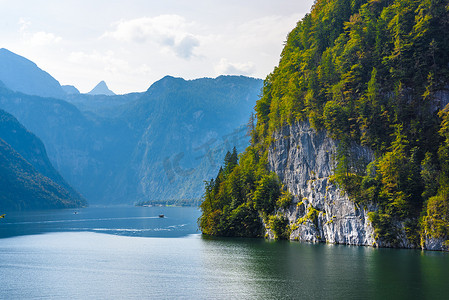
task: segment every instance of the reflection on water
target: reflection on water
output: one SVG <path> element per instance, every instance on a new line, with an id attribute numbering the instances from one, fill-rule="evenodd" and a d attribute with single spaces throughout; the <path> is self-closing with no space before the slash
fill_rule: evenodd
<path id="1" fill-rule="evenodd" d="M 48 298 L 53 299 L 71 298 L 76 299 L 145 299 L 152 298 L 175 299 L 446 299 L 449 294 L 449 254 L 445 253 L 320 244 L 310 244 L 291 242 L 278 242 L 255 239 L 204 238 L 196 232 L 197 209 L 188 208 L 153 208 L 110 208 L 101 210 L 89 209 L 80 211 L 75 217 L 71 211 L 55 214 L 37 212 L 15 217 L 15 222 L 9 214 L 8 222 L 0 226 L 2 236 L 17 236 L 0 239 L 0 299 Z M 162 220 L 157 217 L 161 212 L 168 217 Z M 48 234 L 26 235 L 31 232 Z"/>
<path id="2" fill-rule="evenodd" d="M 220 286 L 227 286 L 226 290 L 231 290 L 238 284 L 238 291 L 246 296 L 268 299 L 406 299 L 446 299 L 449 295 L 449 254 L 445 253 L 363 247 L 322 244 L 307 244 L 258 240 L 222 239 L 203 239 L 204 246 L 202 256 L 204 266 L 213 266 L 211 271 Z M 228 278 L 235 278 L 231 282 Z"/>

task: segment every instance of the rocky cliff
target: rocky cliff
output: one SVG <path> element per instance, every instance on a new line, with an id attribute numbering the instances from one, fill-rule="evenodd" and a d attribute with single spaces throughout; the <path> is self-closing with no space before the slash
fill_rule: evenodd
<path id="1" fill-rule="evenodd" d="M 368 217 L 368 213 L 377 209 L 374 204 L 366 207 L 361 207 L 351 200 L 345 192 L 332 183 L 331 177 L 336 164 L 338 142 L 330 138 L 325 131 L 314 131 L 307 121 L 287 126 L 276 132 L 268 153 L 269 166 L 270 170 L 276 172 L 284 185 L 293 196 L 293 204 L 287 209 L 282 212 L 289 220 L 291 230 L 289 239 L 310 242 L 325 242 L 343 244 L 388 247 L 392 245 L 375 239 L 374 229 Z M 353 144 L 350 151 L 353 158 L 362 162 L 366 165 L 375 159 L 373 153 L 367 148 Z M 445 250 L 444 241 L 430 238 L 426 238 L 422 245 L 423 249 L 436 250 Z M 402 223 L 397 223 L 399 246 L 403 248 L 413 248 L 412 244 L 406 239 Z M 267 236 L 273 236 L 268 229 Z"/>
<path id="2" fill-rule="evenodd" d="M 290 126 L 286 126 L 275 134 L 274 141 L 269 150 L 268 157 L 271 171 L 276 172 L 285 186 L 294 197 L 294 205 L 284 212 L 292 225 L 290 239 L 315 242 L 323 241 L 333 243 L 360 245 L 375 245 L 374 232 L 368 220 L 367 209 L 356 206 L 354 202 L 350 200 L 346 194 L 331 182 L 330 177 L 334 171 L 337 142 L 327 137 L 325 131 L 315 132 L 306 121 Z M 368 162 L 373 160 L 373 154 L 366 148 L 354 146 L 352 150 L 359 157 Z"/>

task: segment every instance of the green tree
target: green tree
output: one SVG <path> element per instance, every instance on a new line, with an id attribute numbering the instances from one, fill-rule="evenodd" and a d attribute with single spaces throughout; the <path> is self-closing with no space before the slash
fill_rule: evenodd
<path id="1" fill-rule="evenodd" d="M 276 203 L 280 195 L 280 183 L 278 178 L 276 174 L 272 173 L 263 176 L 258 183 L 256 188 L 254 192 L 253 200 L 255 209 L 270 214 L 274 212 L 276 208 Z"/>
<path id="2" fill-rule="evenodd" d="M 447 110 L 437 115 L 436 110 L 441 109 L 439 99 L 449 80 L 449 34 L 441 34 L 449 31 L 449 6 L 447 0 L 426 0 L 420 1 L 398 0 L 316 0 L 311 10 L 288 35 L 278 66 L 265 79 L 261 97 L 255 105 L 255 116 L 251 120 L 251 143 L 236 164 L 231 152 L 226 159 L 222 173 L 211 188 L 213 209 L 210 213 L 211 219 L 220 217 L 222 221 L 233 214 L 233 210 L 246 203 L 261 216 L 271 215 L 288 205 L 282 195 L 282 186 L 276 176 L 268 171 L 268 151 L 272 145 L 274 133 L 286 125 L 307 120 L 317 130 L 325 129 L 330 136 L 338 140 L 337 164 L 334 179 L 354 200 L 365 205 L 375 203 L 379 209 L 371 215 L 377 237 L 394 243 L 400 226 L 405 227 L 410 241 L 416 243 L 420 225 L 425 232 L 437 232 L 435 224 L 447 224 L 445 210 L 449 185 L 449 131 Z M 350 149 L 356 143 L 372 149 L 376 158 L 374 162 L 360 162 Z"/>

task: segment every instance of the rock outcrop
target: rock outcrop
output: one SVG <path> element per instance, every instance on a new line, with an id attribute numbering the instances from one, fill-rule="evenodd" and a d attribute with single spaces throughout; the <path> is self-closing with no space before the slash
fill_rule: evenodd
<path id="1" fill-rule="evenodd" d="M 331 182 L 330 177 L 333 173 L 336 161 L 337 142 L 327 136 L 325 131 L 316 132 L 307 122 L 301 122 L 290 126 L 286 126 L 275 134 L 274 141 L 269 150 L 268 158 L 271 171 L 275 171 L 294 198 L 294 205 L 284 212 L 292 225 L 290 239 L 302 241 L 335 243 L 357 245 L 375 245 L 374 231 L 367 217 L 368 210 L 357 206 L 344 192 Z M 364 160 L 368 163 L 374 159 L 372 152 L 366 148 L 354 145 L 351 149 L 357 157 Z"/>
<path id="2" fill-rule="evenodd" d="M 293 204 L 287 209 L 281 212 L 288 218 L 291 228 L 290 239 L 309 242 L 324 242 L 342 244 L 384 247 L 417 248 L 406 238 L 404 226 L 400 221 L 395 224 L 398 233 L 395 246 L 375 238 L 374 229 L 368 217 L 368 212 L 378 210 L 375 204 L 362 207 L 353 202 L 344 191 L 331 182 L 331 178 L 337 162 L 338 141 L 329 137 L 325 131 L 315 131 L 308 122 L 300 122 L 292 125 L 285 126 L 274 134 L 268 154 L 269 167 L 271 171 L 276 172 L 284 185 L 293 196 Z M 374 155 L 370 149 L 352 143 L 350 149 L 352 158 L 366 165 L 374 160 Z M 431 250 L 448 250 L 444 240 L 425 236 L 421 244 L 422 249 Z M 272 232 L 267 228 L 267 237 L 273 237 Z"/>
<path id="3" fill-rule="evenodd" d="M 449 246 L 444 238 L 433 238 L 427 235 L 422 239 L 422 249 L 428 250 L 441 251 L 449 251 Z"/>
<path id="4" fill-rule="evenodd" d="M 300 122 L 292 125 L 285 126 L 274 134 L 273 141 L 268 152 L 269 169 L 276 173 L 293 197 L 293 204 L 287 209 L 282 212 L 289 220 L 291 230 L 289 239 L 308 242 L 323 242 L 341 244 L 383 247 L 417 248 L 406 238 L 404 226 L 401 222 L 396 222 L 395 226 L 398 230 L 397 243 L 392 245 L 381 240 L 376 240 L 373 227 L 368 217 L 368 212 L 377 210 L 376 205 L 372 204 L 365 207 L 360 206 L 350 199 L 346 193 L 332 182 L 331 178 L 337 162 L 336 159 L 339 142 L 329 137 L 325 131 L 315 131 L 308 122 Z M 366 165 L 374 160 L 374 155 L 370 149 L 354 144 L 350 146 L 351 156 Z M 421 244 L 422 249 L 448 251 L 449 247 L 445 243 L 444 239 L 432 238 L 426 234 Z M 272 232 L 267 228 L 267 237 L 273 237 Z"/>

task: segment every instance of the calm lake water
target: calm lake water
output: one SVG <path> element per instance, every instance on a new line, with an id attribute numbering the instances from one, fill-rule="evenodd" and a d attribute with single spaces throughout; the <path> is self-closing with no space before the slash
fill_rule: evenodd
<path id="1" fill-rule="evenodd" d="M 198 234 L 196 222 L 200 212 L 195 208 L 166 208 L 118 207 L 98 208 L 92 207 L 76 211 L 72 210 L 44 211 L 10 214 L 0 221 L 0 299 L 244 299 L 449 299 L 449 257 L 447 253 L 345 246 L 268 241 L 260 239 L 207 239 Z M 166 218 L 159 218 L 158 214 L 164 214 Z"/>

